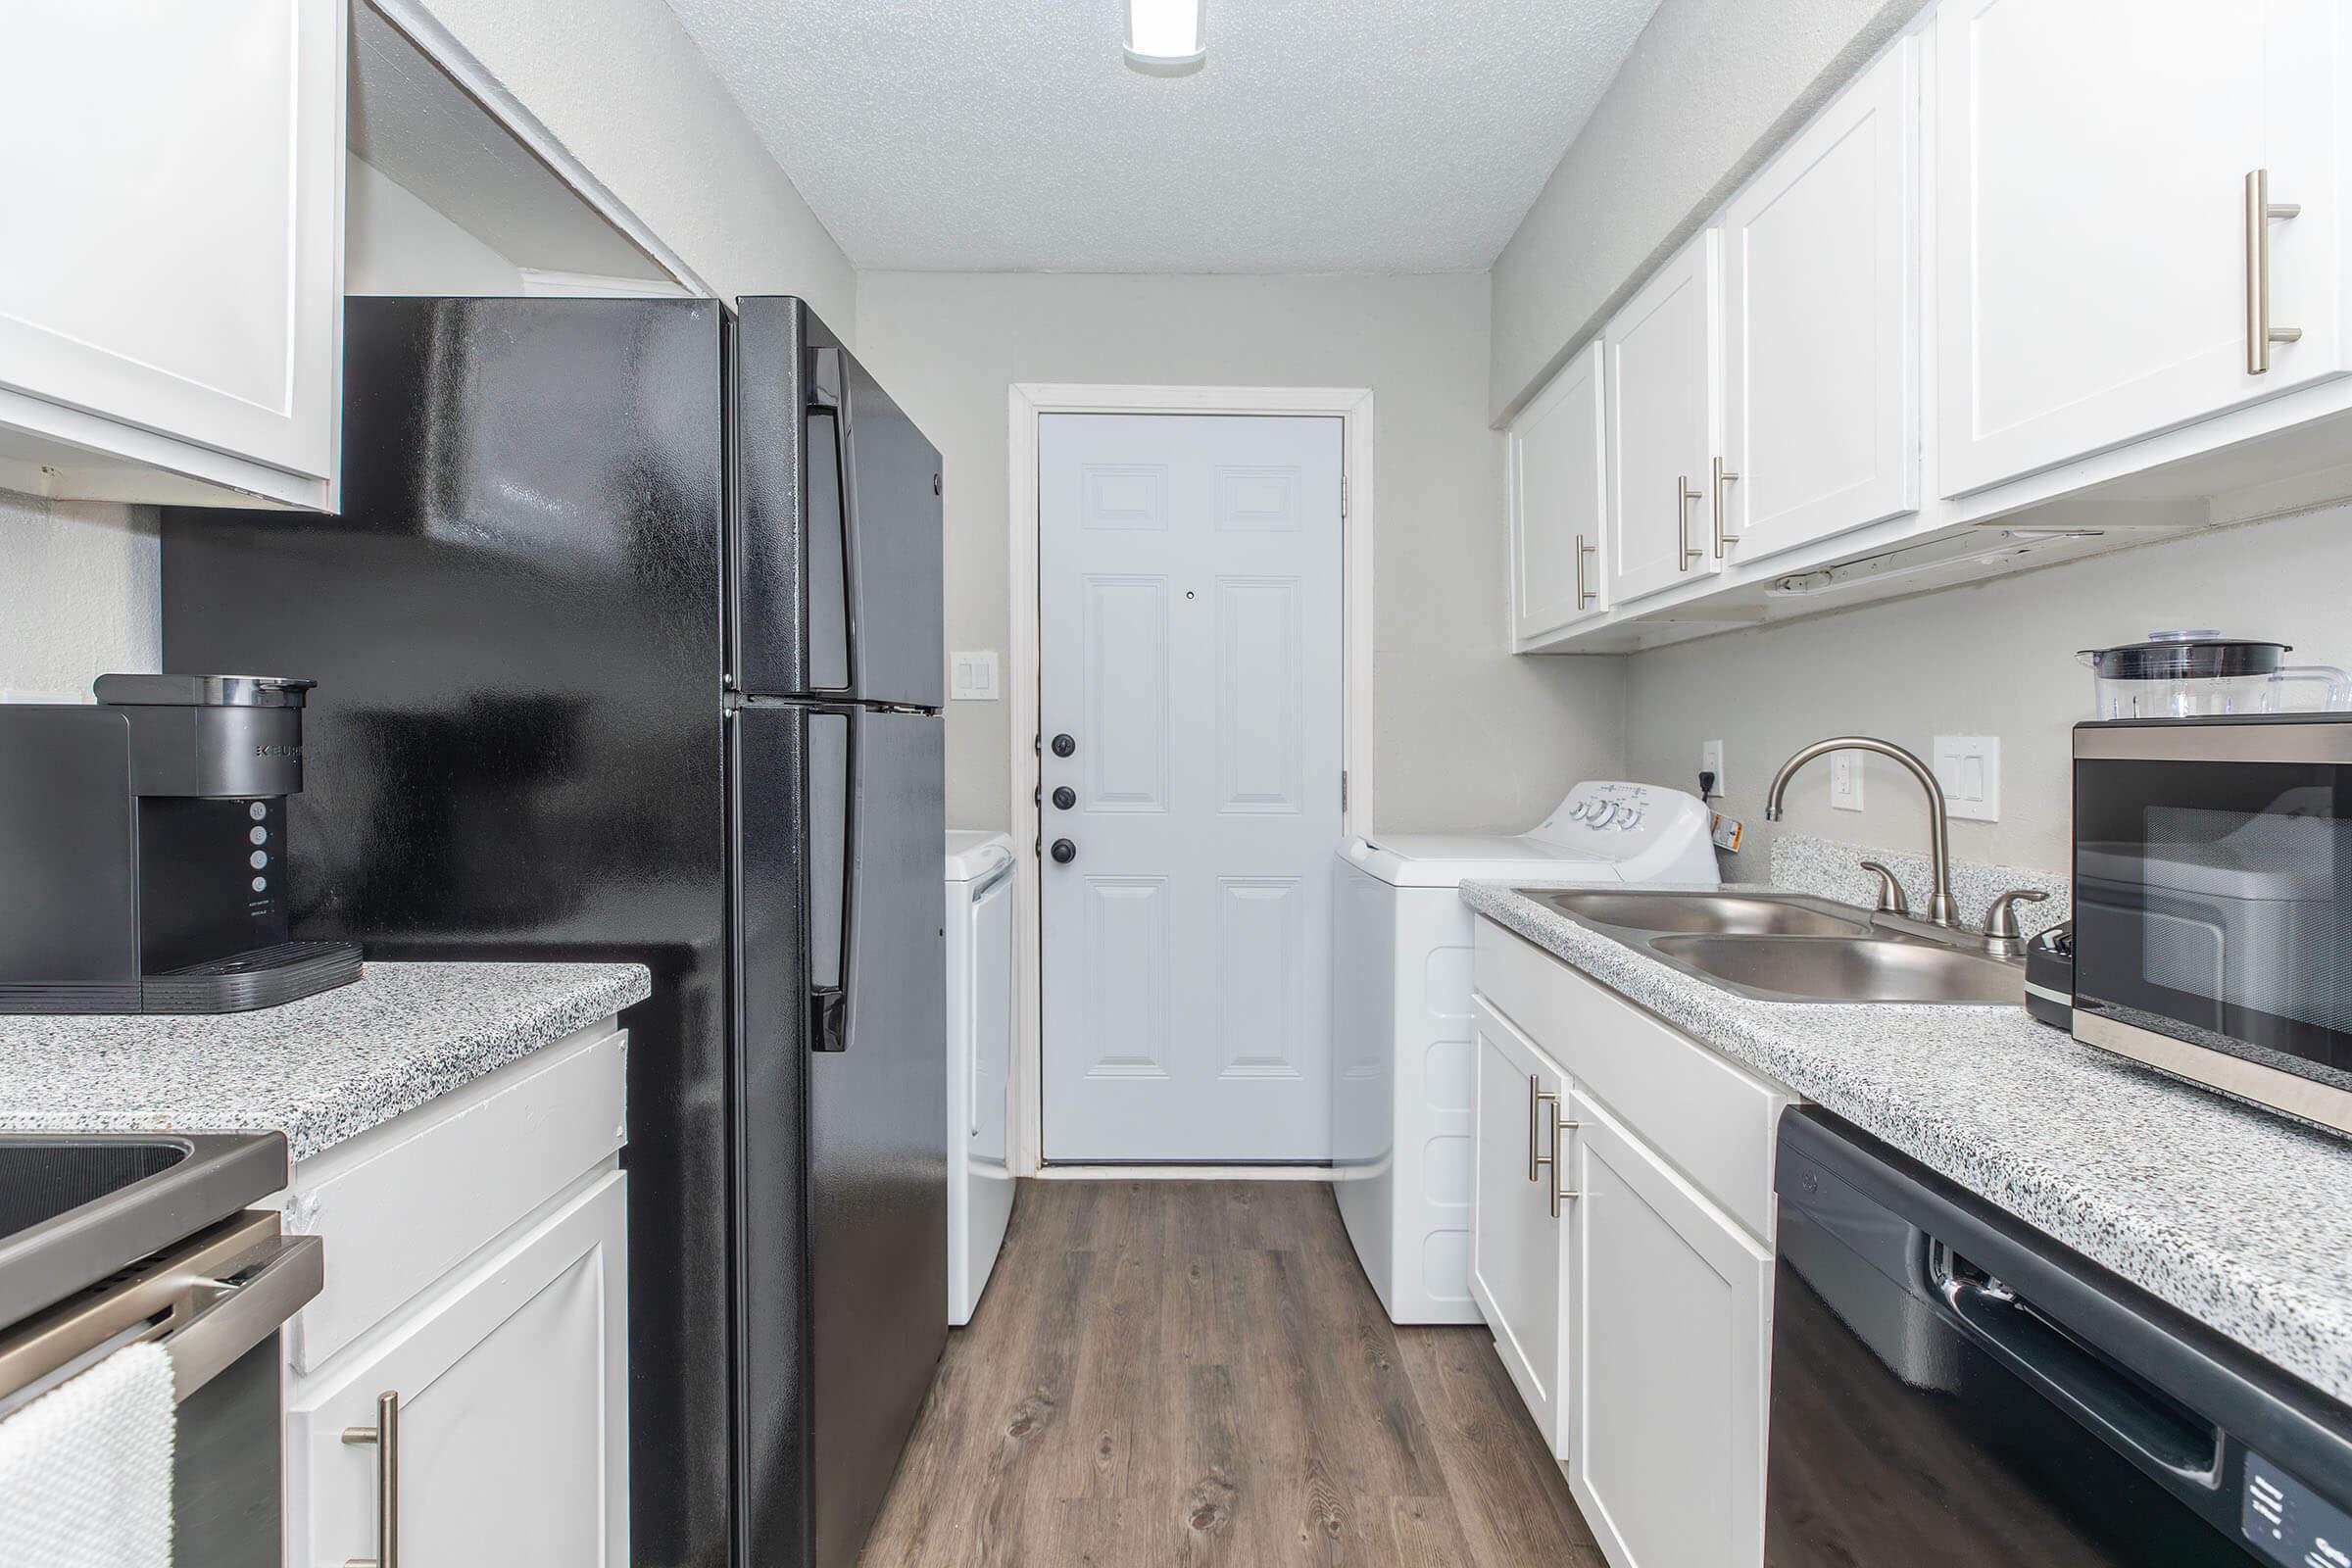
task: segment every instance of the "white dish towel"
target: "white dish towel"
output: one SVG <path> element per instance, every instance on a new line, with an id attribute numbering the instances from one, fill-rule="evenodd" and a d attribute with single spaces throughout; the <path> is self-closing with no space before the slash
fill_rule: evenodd
<path id="1" fill-rule="evenodd" d="M 125 1347 L 0 1422 L 0 1563 L 10 1568 L 171 1568 L 172 1476 L 175 1419 L 172 1363 L 168 1351 L 153 1343 Z"/>

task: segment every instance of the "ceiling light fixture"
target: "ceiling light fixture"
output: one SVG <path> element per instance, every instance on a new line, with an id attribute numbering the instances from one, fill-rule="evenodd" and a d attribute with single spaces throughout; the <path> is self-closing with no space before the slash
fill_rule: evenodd
<path id="1" fill-rule="evenodd" d="M 1199 70 L 1205 60 L 1205 0 L 1126 0 L 1128 12 L 1124 50 L 1129 66 L 1148 74 L 1169 75 L 1184 74 Z"/>

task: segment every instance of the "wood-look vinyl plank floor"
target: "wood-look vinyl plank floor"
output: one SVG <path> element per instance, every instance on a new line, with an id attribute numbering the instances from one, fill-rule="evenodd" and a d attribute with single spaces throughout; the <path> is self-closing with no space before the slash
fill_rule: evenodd
<path id="1" fill-rule="evenodd" d="M 1588 1530 L 1482 1328 L 1396 1328 L 1355 1262 L 1328 1187 L 1318 1182 L 1023 1182 L 1004 1250 L 973 1324 L 955 1332 L 860 1568 L 1603 1568 Z"/>

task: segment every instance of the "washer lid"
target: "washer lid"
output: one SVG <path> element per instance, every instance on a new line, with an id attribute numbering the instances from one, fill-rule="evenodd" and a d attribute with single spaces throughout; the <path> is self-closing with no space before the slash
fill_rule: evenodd
<path id="1" fill-rule="evenodd" d="M 1602 883 L 1679 881 L 1714 886 L 1718 875 L 1709 837 L 1712 816 L 1702 803 L 1682 791 L 1625 781 L 1584 781 L 1575 786 L 1545 821 L 1526 835 L 1379 835 L 1345 845 L 1343 857 L 1395 886 L 1454 886 L 1462 880 Z"/>
<path id="2" fill-rule="evenodd" d="M 945 834 L 945 879 L 949 882 L 971 882 L 1011 861 L 1013 849 L 1008 833 L 994 831 L 950 829 Z"/>

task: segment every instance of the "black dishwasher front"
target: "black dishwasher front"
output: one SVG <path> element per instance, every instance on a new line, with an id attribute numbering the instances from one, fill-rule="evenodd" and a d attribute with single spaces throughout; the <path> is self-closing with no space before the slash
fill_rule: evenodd
<path id="1" fill-rule="evenodd" d="M 1777 1162 L 1779 1211 L 1765 1557 L 1768 1568 L 2201 1568 L 2205 1565 L 2352 1568 L 2352 1411 L 1835 1116 L 1806 1106 L 1784 1117 Z"/>

